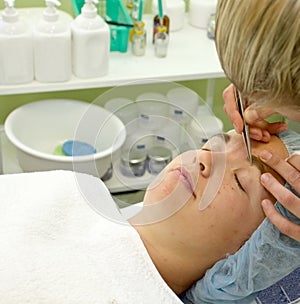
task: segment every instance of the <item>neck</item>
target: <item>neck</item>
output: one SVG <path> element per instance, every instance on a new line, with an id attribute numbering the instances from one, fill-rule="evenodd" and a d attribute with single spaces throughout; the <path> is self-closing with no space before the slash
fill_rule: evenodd
<path id="1" fill-rule="evenodd" d="M 201 251 L 195 254 L 195 250 L 191 250 L 184 242 L 178 242 L 178 238 L 174 237 L 174 233 L 166 233 L 167 229 L 156 223 L 155 225 L 135 226 L 134 227 L 139 234 L 154 264 L 162 277 L 168 285 L 176 294 L 180 294 L 187 289 L 197 280 L 203 276 L 207 267 L 207 260 L 198 258 L 202 256 Z"/>

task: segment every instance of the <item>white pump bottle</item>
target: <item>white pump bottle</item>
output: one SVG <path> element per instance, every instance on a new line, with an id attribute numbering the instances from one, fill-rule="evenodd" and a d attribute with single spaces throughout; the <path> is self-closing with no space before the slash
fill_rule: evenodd
<path id="1" fill-rule="evenodd" d="M 34 47 L 35 77 L 38 82 L 62 82 L 70 80 L 72 70 L 71 61 L 71 35 L 70 26 L 62 22 L 59 17 L 59 14 L 55 6 L 60 6 L 60 2 L 57 0 L 46 0 L 46 8 L 41 19 L 38 23 L 34 31 Z"/>
<path id="2" fill-rule="evenodd" d="M 82 8 L 81 13 L 71 24 L 72 33 L 73 63 L 73 73 L 80 78 L 91 78 L 103 76 L 108 73 L 109 63 L 110 39 L 110 32 L 109 27 L 97 13 L 97 10 L 94 3 L 98 3 L 98 0 L 85 0 L 85 4 Z"/>
<path id="3" fill-rule="evenodd" d="M 33 67 L 33 57 L 32 34 L 29 28 L 19 17 L 18 13 L 14 7 L 14 0 L 5 0 L 6 7 L 2 13 L 2 18 L 0 18 L 0 84 L 18 84 L 30 82 L 32 81 L 34 76 Z"/>

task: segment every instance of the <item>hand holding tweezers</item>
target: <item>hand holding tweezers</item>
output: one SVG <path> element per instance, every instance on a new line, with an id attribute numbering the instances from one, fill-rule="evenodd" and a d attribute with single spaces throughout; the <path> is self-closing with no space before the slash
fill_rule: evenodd
<path id="1" fill-rule="evenodd" d="M 247 152 L 250 164 L 251 166 L 253 162 L 252 157 L 251 144 L 249 132 L 249 127 L 245 120 L 244 115 L 244 102 L 242 97 L 239 91 L 234 87 L 234 91 L 236 103 L 237 104 L 238 110 L 243 120 L 244 126 L 242 133 Z"/>

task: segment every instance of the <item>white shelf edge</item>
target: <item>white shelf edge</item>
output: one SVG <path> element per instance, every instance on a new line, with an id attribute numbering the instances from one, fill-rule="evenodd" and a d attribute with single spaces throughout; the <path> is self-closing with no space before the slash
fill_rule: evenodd
<path id="1" fill-rule="evenodd" d="M 148 77 L 142 78 L 132 78 L 129 80 L 122 80 L 118 79 L 114 80 L 103 80 L 102 78 L 92 79 L 84 80 L 86 79 L 80 79 L 73 77 L 70 81 L 62 83 L 40 83 L 34 80 L 31 84 L 17 85 L 12 85 L 0 86 L 0 96 L 20 94 L 35 93 L 49 92 L 64 91 L 79 90 L 83 89 L 104 88 L 118 86 L 127 86 L 131 83 L 146 84 L 157 82 L 158 83 L 164 81 L 186 81 L 206 79 L 211 79 L 222 78 L 226 76 L 222 73 L 212 73 L 208 74 L 183 75 L 177 76 L 163 76 L 152 78 Z"/>

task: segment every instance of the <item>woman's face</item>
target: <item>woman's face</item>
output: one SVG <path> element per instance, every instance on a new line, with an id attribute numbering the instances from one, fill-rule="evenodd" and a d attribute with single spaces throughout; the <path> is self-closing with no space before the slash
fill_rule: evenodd
<path id="1" fill-rule="evenodd" d="M 242 136 L 235 133 L 224 134 L 226 140 L 221 136 L 215 136 L 200 150 L 186 152 L 174 159 L 165 169 L 154 183 L 149 187 L 145 196 L 144 204 L 168 203 L 177 206 L 178 210 L 187 213 L 182 217 L 187 219 L 187 223 L 195 225 L 200 222 L 206 227 L 210 226 L 213 233 L 217 233 L 221 238 L 236 234 L 238 229 L 242 238 L 247 239 L 265 217 L 261 207 L 261 200 L 272 196 L 261 186 L 260 177 L 262 172 L 267 171 L 259 160 L 255 156 L 253 166 L 249 164 L 245 147 Z M 274 150 L 285 158 L 287 152 L 282 142 L 277 137 L 273 137 L 268 145 L 252 141 L 252 155 L 257 155 L 263 149 Z M 169 215 L 176 213 L 172 211 Z"/>

